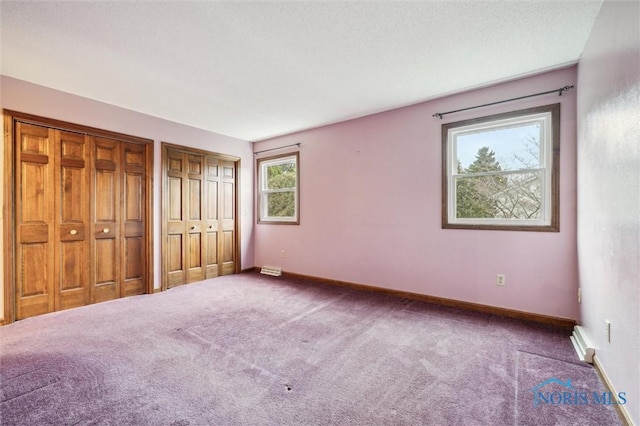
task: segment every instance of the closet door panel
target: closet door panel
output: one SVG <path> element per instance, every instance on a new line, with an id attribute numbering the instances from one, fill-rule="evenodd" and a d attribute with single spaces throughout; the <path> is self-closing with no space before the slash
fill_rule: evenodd
<path id="1" fill-rule="evenodd" d="M 222 216 L 220 225 L 222 236 L 219 243 L 219 252 L 222 257 L 222 270 L 221 274 L 226 275 L 235 273 L 236 265 L 235 266 L 236 249 L 235 245 L 236 237 L 235 233 L 236 225 L 236 214 L 235 173 L 235 163 L 226 161 L 221 163 L 222 169 L 222 187 L 221 196 L 219 197 L 221 205 L 219 210 Z"/>
<path id="2" fill-rule="evenodd" d="M 187 250 L 186 254 L 187 266 L 187 282 L 201 281 L 203 278 L 203 267 L 202 258 L 203 254 L 202 245 L 202 237 L 201 228 L 191 225 L 187 233 Z"/>
<path id="3" fill-rule="evenodd" d="M 183 237 L 182 233 L 175 233 L 168 236 L 167 259 L 167 266 L 166 264 L 168 278 L 167 283 L 167 287 L 170 288 L 184 283 L 185 279 L 183 259 Z"/>
<path id="4" fill-rule="evenodd" d="M 187 201 L 186 205 L 187 227 L 186 233 L 187 243 L 186 259 L 187 269 L 187 282 L 192 282 L 204 280 L 204 265 L 205 251 L 203 245 L 203 189 L 202 185 L 203 181 L 203 156 L 197 155 L 187 155 L 188 172 L 187 175 Z"/>
<path id="5" fill-rule="evenodd" d="M 208 231 L 206 234 L 206 245 L 207 255 L 206 278 L 211 278 L 215 277 L 219 275 L 218 260 L 218 234 L 217 230 L 215 231 Z"/>
<path id="6" fill-rule="evenodd" d="M 219 245 L 219 214 L 218 210 L 219 198 L 219 168 L 218 159 L 208 156 L 205 160 L 205 219 L 206 231 L 205 235 L 206 257 L 205 278 L 212 278 L 219 275 L 218 245 Z"/>
<path id="7" fill-rule="evenodd" d="M 184 190 L 187 168 L 185 155 L 179 151 L 167 150 L 166 163 L 166 199 L 164 203 L 165 212 L 167 218 L 166 229 L 167 234 L 166 261 L 165 267 L 167 276 L 167 288 L 171 288 L 186 282 L 186 242 L 185 233 L 186 221 L 185 214 L 186 208 L 185 204 L 186 194 Z"/>
<path id="8" fill-rule="evenodd" d="M 144 294 L 145 290 L 144 271 L 143 267 L 144 257 L 144 246 L 142 237 L 127 237 L 125 240 L 125 247 L 123 251 L 127 259 L 126 263 L 124 265 L 124 284 L 122 296 L 127 296 Z"/>
<path id="9" fill-rule="evenodd" d="M 136 144 L 122 143 L 124 163 L 123 185 L 124 189 L 123 219 L 124 229 L 124 247 L 122 251 L 123 257 L 121 262 L 124 274 L 123 279 L 122 296 L 144 294 L 146 286 L 143 267 L 146 257 L 146 253 L 143 242 L 145 233 L 145 185 L 144 187 L 145 177 L 144 147 Z"/>
<path id="10" fill-rule="evenodd" d="M 74 301 L 70 293 L 88 288 L 88 282 L 86 282 L 86 269 L 84 263 L 86 260 L 86 253 L 84 241 L 62 241 L 60 247 L 60 263 L 61 267 L 60 280 L 60 294 L 66 296 L 68 304 L 61 303 L 61 309 L 77 306 L 81 306 L 85 304 L 84 294 L 77 295 L 77 300 Z"/>
<path id="11" fill-rule="evenodd" d="M 57 167 L 55 183 L 59 205 L 56 209 L 56 240 L 57 244 L 56 273 L 56 310 L 82 306 L 89 302 L 90 285 L 89 280 L 89 243 L 86 230 L 88 225 L 90 200 L 88 193 L 89 177 L 89 157 L 90 153 L 88 136 L 70 132 L 56 131 L 56 161 Z"/>
<path id="12" fill-rule="evenodd" d="M 53 205 L 55 198 L 53 153 L 54 131 L 46 128 L 22 123 L 16 123 L 15 134 L 17 140 L 15 189 L 16 197 L 16 294 L 16 320 L 53 311 L 55 302 L 54 221 L 54 210 Z"/>
<path id="13" fill-rule="evenodd" d="M 95 212 L 93 223 L 94 280 L 92 292 L 92 303 L 100 302 L 117 298 L 121 296 L 120 281 L 120 252 L 119 248 L 120 232 L 120 216 L 118 207 L 120 206 L 119 151 L 119 143 L 113 140 L 95 137 L 94 142 L 95 174 L 93 191 Z"/>
<path id="14" fill-rule="evenodd" d="M 17 286 L 18 292 L 16 296 L 18 299 L 16 315 L 16 319 L 21 319 L 53 311 L 53 294 L 49 291 L 53 286 L 53 274 L 52 269 L 53 263 L 50 257 L 50 243 L 46 242 L 38 243 L 26 243 L 22 242 L 17 253 L 19 269 L 17 272 L 19 282 Z"/>

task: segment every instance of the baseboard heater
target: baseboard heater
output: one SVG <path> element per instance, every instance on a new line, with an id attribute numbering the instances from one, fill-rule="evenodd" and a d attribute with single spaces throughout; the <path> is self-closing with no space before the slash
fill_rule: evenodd
<path id="1" fill-rule="evenodd" d="M 595 349 L 591 343 L 585 332 L 584 328 L 580 326 L 575 326 L 572 336 L 570 338 L 573 345 L 580 359 L 585 362 L 593 364 L 593 357 L 595 353 Z"/>
<path id="2" fill-rule="evenodd" d="M 281 276 L 282 274 L 282 268 L 278 267 L 270 266 L 263 266 L 261 269 L 260 273 L 263 274 L 273 276 Z"/>

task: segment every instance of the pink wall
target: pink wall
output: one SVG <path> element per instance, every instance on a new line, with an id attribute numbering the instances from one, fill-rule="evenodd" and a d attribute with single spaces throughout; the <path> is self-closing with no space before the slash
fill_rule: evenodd
<path id="1" fill-rule="evenodd" d="M 431 114 L 554 89 L 576 83 L 576 68 L 572 67 L 408 107 L 257 143 L 255 151 L 300 141 L 301 222 L 299 226 L 257 224 L 255 230 L 255 257 L 257 266 L 268 265 L 281 266 L 285 271 L 364 284 L 573 319 L 577 318 L 576 191 L 576 139 L 575 90 L 561 96 L 549 95 L 446 116 L 444 120 L 433 118 Z M 451 230 L 441 230 L 441 124 L 454 121 L 561 101 L 561 233 Z M 495 282 L 497 273 L 506 274 L 506 287 L 496 287 Z M 286 258 L 281 257 L 281 250 L 286 250 Z"/>
<path id="2" fill-rule="evenodd" d="M 584 294 L 581 309 L 583 324 L 596 349 L 596 356 L 614 385 L 616 392 L 627 392 L 628 403 L 625 407 L 637 425 L 640 422 L 640 3 L 605 1 L 583 52 L 578 68 L 578 200 L 578 238 L 580 285 Z M 611 323 L 611 343 L 606 340 L 604 322 L 607 318 Z"/>
<path id="3" fill-rule="evenodd" d="M 253 230 L 253 157 L 251 143 L 139 113 L 11 78 L 2 75 L 1 80 L 0 107 L 8 109 L 146 138 L 154 140 L 154 186 L 153 190 L 154 202 L 154 256 L 155 286 L 160 287 L 161 221 L 160 215 L 161 189 L 161 141 L 187 146 L 240 157 L 241 161 L 241 184 L 239 201 L 241 209 L 241 246 L 242 268 L 254 267 Z"/>

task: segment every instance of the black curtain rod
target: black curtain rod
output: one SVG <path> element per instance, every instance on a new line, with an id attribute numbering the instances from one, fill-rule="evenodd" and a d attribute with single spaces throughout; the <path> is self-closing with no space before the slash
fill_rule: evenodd
<path id="1" fill-rule="evenodd" d="M 446 115 L 463 111 L 484 107 L 527 98 L 544 95 L 552 93 L 557 93 L 561 97 L 563 92 L 568 91 L 574 88 L 572 84 L 571 86 L 565 86 L 561 88 L 544 92 L 514 98 L 481 105 L 460 109 L 441 113 L 437 113 L 433 114 L 433 117 L 437 117 L 441 119 Z"/>
<path id="2" fill-rule="evenodd" d="M 279 147 L 275 148 L 268 149 L 260 151 L 254 152 L 253 154 L 255 155 L 266 152 L 276 150 L 282 149 L 294 146 L 296 146 L 300 147 L 301 145 L 301 143 L 294 143 L 296 144 L 292 144 Z"/>

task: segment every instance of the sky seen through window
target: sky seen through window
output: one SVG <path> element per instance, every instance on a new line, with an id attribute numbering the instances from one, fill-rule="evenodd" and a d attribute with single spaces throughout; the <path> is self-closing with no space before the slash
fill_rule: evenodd
<path id="1" fill-rule="evenodd" d="M 457 158 L 465 170 L 473 163 L 480 148 L 487 147 L 496 153 L 495 157 L 500 163 L 502 170 L 517 170 L 529 167 L 539 167 L 541 158 L 540 153 L 540 123 L 528 123 L 514 127 L 506 127 L 489 130 L 484 129 L 479 132 L 457 134 L 456 140 Z"/>

